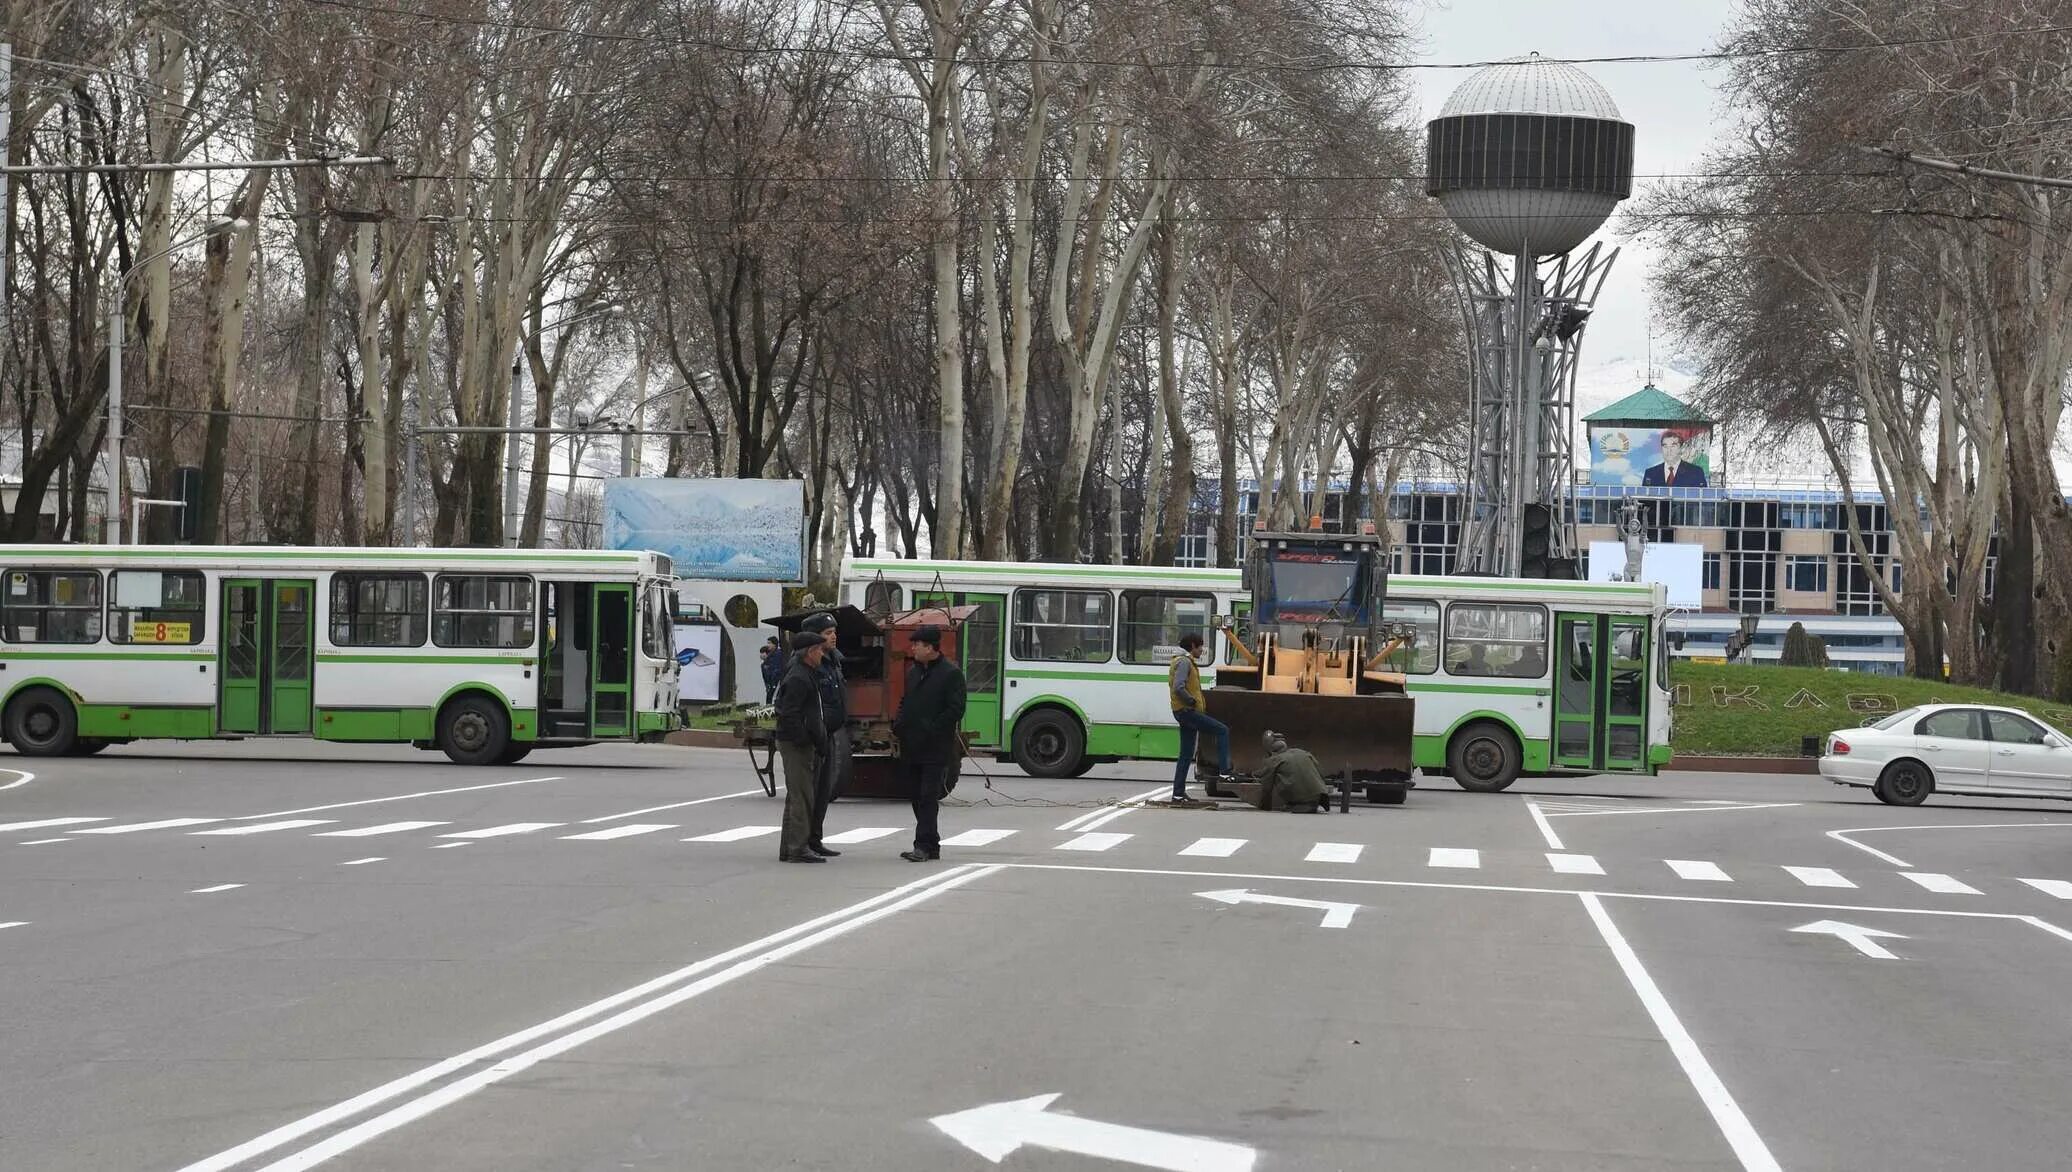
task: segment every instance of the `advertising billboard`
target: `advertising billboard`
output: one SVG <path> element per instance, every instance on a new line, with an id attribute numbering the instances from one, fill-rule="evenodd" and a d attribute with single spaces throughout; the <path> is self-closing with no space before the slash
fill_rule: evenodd
<path id="1" fill-rule="evenodd" d="M 1681 608 L 1702 608 L 1703 547 L 1694 543 L 1650 543 L 1643 548 L 1640 581 L 1663 584 L 1667 589 L 1668 606 Z M 1627 556 L 1625 544 L 1615 541 L 1591 541 L 1588 550 L 1588 580 L 1594 582 L 1623 582 Z"/>
<path id="2" fill-rule="evenodd" d="M 1685 488 L 1706 487 L 1711 484 L 1712 430 L 1703 424 L 1661 428 L 1593 424 L 1588 427 L 1591 485 Z"/>
<path id="3" fill-rule="evenodd" d="M 678 578 L 802 584 L 805 568 L 805 502 L 803 481 L 711 478 L 614 478 L 604 482 L 604 543 L 607 548 L 650 550 L 669 555 Z"/>
<path id="4" fill-rule="evenodd" d="M 680 623 L 674 625 L 674 644 L 680 669 L 679 680 L 680 702 L 713 702 L 720 698 L 722 645 L 726 637 L 725 628 L 716 622 Z"/>

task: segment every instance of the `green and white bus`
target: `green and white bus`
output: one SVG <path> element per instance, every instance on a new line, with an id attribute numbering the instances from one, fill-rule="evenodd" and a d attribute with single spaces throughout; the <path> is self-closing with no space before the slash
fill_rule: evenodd
<path id="1" fill-rule="evenodd" d="M 1414 762 L 1421 771 L 1452 776 L 1466 789 L 1499 791 L 1520 776 L 1608 773 L 1653 774 L 1669 761 L 1670 703 L 1664 630 L 1666 590 L 1654 585 L 1391 575 L 1385 616 L 1417 627 L 1418 642 L 1391 662 L 1416 702 Z M 962 643 L 970 694 L 965 727 L 975 748 L 1007 758 L 1038 777 L 1077 776 L 1106 760 L 1175 758 L 1179 743 L 1163 681 L 1180 636 L 1192 630 L 1213 641 L 1203 681 L 1213 687 L 1215 666 L 1235 655 L 1215 626 L 1219 617 L 1242 620 L 1250 605 L 1237 570 L 856 558 L 843 566 L 841 600 L 869 611 L 941 603 L 979 607 Z"/>
<path id="2" fill-rule="evenodd" d="M 628 551 L 68 545 L 0 547 L 0 734 L 25 756 L 84 754 L 133 740 L 297 737 L 356 742 L 406 742 L 440 750 L 463 764 L 510 764 L 541 746 L 656 739 L 676 725 L 677 662 L 671 646 L 672 566 L 662 554 Z"/>

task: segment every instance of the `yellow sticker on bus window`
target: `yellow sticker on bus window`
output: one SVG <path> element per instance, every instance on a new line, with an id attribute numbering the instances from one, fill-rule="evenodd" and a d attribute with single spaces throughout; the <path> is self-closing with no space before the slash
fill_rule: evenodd
<path id="1" fill-rule="evenodd" d="M 138 643 L 186 644 L 192 641 L 190 624 L 186 622 L 171 622 L 148 620 L 140 617 L 132 620 L 132 641 Z"/>

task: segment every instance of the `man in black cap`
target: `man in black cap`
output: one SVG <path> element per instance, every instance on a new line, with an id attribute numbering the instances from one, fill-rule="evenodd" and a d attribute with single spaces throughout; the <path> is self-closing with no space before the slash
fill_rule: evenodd
<path id="1" fill-rule="evenodd" d="M 948 793 L 961 762 L 962 746 L 959 731 L 966 707 L 966 680 L 958 665 L 944 658 L 940 649 L 941 629 L 925 625 L 911 635 L 908 654 L 913 663 L 909 667 L 900 706 L 893 724 L 903 771 L 913 792 L 912 804 L 917 825 L 913 848 L 900 856 L 912 863 L 939 859 L 938 802 Z"/>
<path id="2" fill-rule="evenodd" d="M 828 748 L 822 759 L 816 789 L 808 850 L 822 857 L 837 857 L 840 852 L 826 846 L 823 841 L 825 815 L 830 803 L 845 790 L 853 758 L 851 732 L 847 723 L 843 660 L 837 644 L 837 621 L 831 613 L 820 612 L 807 617 L 801 625 L 801 631 L 822 637 L 826 645 L 818 671 L 823 718 L 828 732 Z"/>
<path id="3" fill-rule="evenodd" d="M 786 794 L 779 853 L 781 862 L 822 863 L 826 860 L 811 851 L 813 812 L 822 756 L 826 753 L 828 737 L 820 693 L 819 668 L 827 645 L 821 635 L 802 632 L 791 638 L 792 659 L 778 686 L 775 699 L 776 717 L 775 737 L 783 765 Z"/>

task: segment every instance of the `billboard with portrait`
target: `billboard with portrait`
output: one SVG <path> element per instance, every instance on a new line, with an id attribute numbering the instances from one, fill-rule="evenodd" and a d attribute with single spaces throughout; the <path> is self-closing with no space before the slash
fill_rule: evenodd
<path id="1" fill-rule="evenodd" d="M 1707 487 L 1712 483 L 1712 431 L 1709 425 L 1696 424 L 1659 428 L 1594 423 L 1588 427 L 1591 485 L 1682 488 Z"/>
<path id="2" fill-rule="evenodd" d="M 607 548 L 649 550 L 669 555 L 678 578 L 802 584 L 805 567 L 805 501 L 803 481 L 711 478 L 614 478 L 604 483 L 604 543 Z"/>

